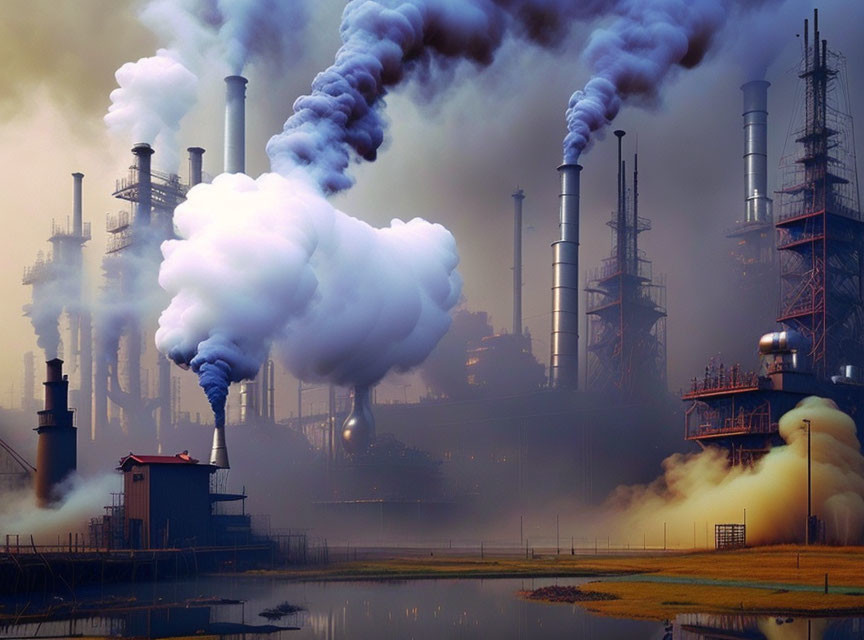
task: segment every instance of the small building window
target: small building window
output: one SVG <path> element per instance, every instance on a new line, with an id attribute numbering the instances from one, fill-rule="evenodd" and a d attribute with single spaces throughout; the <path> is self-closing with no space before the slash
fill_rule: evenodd
<path id="1" fill-rule="evenodd" d="M 133 482 L 143 481 L 144 479 L 144 474 L 142 473 L 134 473 L 133 472 L 132 477 Z"/>

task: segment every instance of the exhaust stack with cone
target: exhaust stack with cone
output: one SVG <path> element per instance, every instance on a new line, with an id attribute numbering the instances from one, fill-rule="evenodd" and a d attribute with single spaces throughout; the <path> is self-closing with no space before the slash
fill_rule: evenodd
<path id="1" fill-rule="evenodd" d="M 225 425 L 217 423 L 214 429 L 210 459 L 210 464 L 218 468 L 226 469 L 230 468 L 225 433 Z"/>
<path id="2" fill-rule="evenodd" d="M 559 198 L 560 219 L 559 223 L 560 239 L 553 243 L 553 298 L 550 373 L 550 386 L 557 389 L 574 390 L 578 389 L 578 336 L 579 310 L 578 306 L 579 286 L 578 256 L 579 252 L 579 199 L 581 166 L 577 164 L 562 164 L 559 169 L 561 192 Z"/>
<path id="3" fill-rule="evenodd" d="M 225 77 L 226 89 L 225 124 L 225 139 L 224 172 L 229 173 L 245 173 L 245 96 L 247 79 L 238 75 Z"/>

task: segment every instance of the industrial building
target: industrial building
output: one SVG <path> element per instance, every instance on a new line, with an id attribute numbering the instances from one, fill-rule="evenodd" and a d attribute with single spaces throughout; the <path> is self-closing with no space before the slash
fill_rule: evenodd
<path id="1" fill-rule="evenodd" d="M 712 360 L 683 396 L 686 402 L 685 437 L 703 447 L 715 445 L 728 449 L 732 463 L 749 463 L 761 457 L 772 445 L 782 443 L 777 429 L 779 417 L 807 395 L 829 397 L 858 422 L 859 440 L 863 439 L 861 409 L 864 405 L 864 385 L 861 373 L 864 362 L 864 227 L 861 217 L 851 131 L 851 115 L 843 111 L 841 57 L 827 48 L 827 40 L 821 38 L 815 11 L 812 34 L 805 19 L 803 59 L 799 76 L 804 85 L 803 123 L 794 135 L 798 150 L 783 162 L 784 185 L 778 192 L 779 205 L 774 222 L 779 278 L 772 287 L 780 292 L 778 320 L 783 330 L 765 334 L 758 342 L 759 368 L 756 372 Z M 746 156 L 748 195 L 746 201 L 747 219 L 763 225 L 768 219 L 770 200 L 755 193 L 767 182 L 762 154 L 762 125 L 748 125 L 763 114 L 767 83 L 745 84 L 745 129 L 748 148 L 757 150 Z"/>

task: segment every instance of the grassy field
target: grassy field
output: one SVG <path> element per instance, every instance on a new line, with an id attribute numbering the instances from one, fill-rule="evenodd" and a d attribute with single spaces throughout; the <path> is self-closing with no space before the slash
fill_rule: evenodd
<path id="1" fill-rule="evenodd" d="M 349 562 L 331 565 L 323 569 L 274 572 L 264 572 L 303 580 L 348 580 L 453 578 L 615 576 L 611 579 L 589 583 L 585 589 L 615 595 L 616 599 L 582 603 L 588 609 L 603 615 L 634 618 L 665 619 L 684 612 L 763 612 L 798 614 L 807 612 L 823 614 L 864 613 L 864 548 L 810 547 L 778 546 L 733 551 L 684 554 L 659 553 L 622 556 L 545 556 L 534 559 L 445 557 L 413 558 L 395 557 L 366 562 Z M 829 580 L 829 594 L 822 593 L 826 572 Z M 633 574 L 649 575 L 645 580 L 662 580 L 666 582 L 647 582 Z M 704 584 L 683 584 L 675 580 L 708 583 Z"/>

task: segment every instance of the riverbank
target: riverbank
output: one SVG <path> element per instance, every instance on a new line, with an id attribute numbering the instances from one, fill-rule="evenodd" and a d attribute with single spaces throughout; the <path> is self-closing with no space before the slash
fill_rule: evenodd
<path id="1" fill-rule="evenodd" d="M 392 580 L 450 578 L 575 577 L 597 577 L 584 589 L 609 595 L 614 598 L 580 603 L 592 612 L 608 616 L 659 620 L 671 618 L 680 613 L 759 613 L 831 615 L 864 613 L 864 548 L 776 546 L 732 551 L 673 554 L 652 552 L 642 554 L 597 556 L 545 555 L 530 559 L 507 557 L 474 558 L 437 556 L 404 558 L 395 556 L 360 562 L 344 562 L 316 569 L 254 572 L 300 580 Z M 824 591 L 826 573 L 828 577 L 828 594 Z"/>

